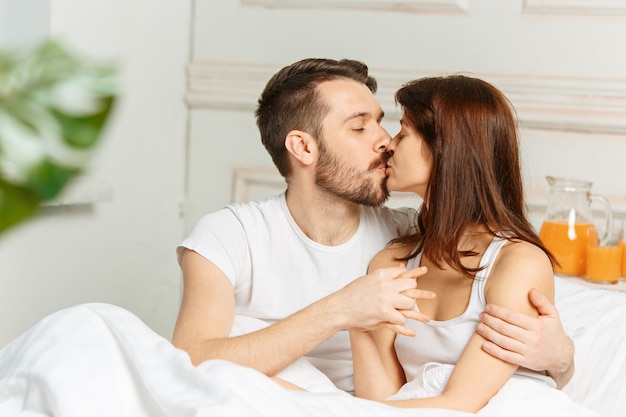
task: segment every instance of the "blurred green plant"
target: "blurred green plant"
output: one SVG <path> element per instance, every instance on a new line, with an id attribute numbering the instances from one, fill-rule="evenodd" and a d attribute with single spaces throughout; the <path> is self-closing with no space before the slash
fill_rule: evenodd
<path id="1" fill-rule="evenodd" d="M 111 114 L 116 95 L 116 68 L 112 65 L 92 62 L 74 55 L 57 42 L 49 41 L 27 50 L 0 51 L 0 233 L 12 226 L 34 215 L 43 202 L 54 199 L 72 179 L 84 169 L 94 151 L 106 122 Z"/>

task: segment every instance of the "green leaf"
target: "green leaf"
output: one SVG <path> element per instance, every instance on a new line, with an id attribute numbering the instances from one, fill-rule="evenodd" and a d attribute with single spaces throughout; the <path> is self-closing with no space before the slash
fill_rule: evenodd
<path id="1" fill-rule="evenodd" d="M 79 148 L 90 148 L 95 145 L 100 135 L 100 133 L 107 119 L 113 103 L 113 97 L 108 97 L 102 100 L 102 108 L 99 112 L 84 116 L 79 116 L 71 115 L 54 108 L 51 109 L 51 113 L 58 122 L 61 129 L 61 135 L 69 145 Z"/>
<path id="2" fill-rule="evenodd" d="M 27 185 L 28 189 L 42 201 L 49 200 L 55 198 L 69 181 L 80 172 L 80 169 L 63 167 L 55 164 L 49 160 L 45 160 L 30 172 Z"/>
<path id="3" fill-rule="evenodd" d="M 29 190 L 22 187 L 18 187 L 8 183 L 0 178 L 0 233 L 26 219 L 33 215 L 39 209 L 39 198 Z"/>

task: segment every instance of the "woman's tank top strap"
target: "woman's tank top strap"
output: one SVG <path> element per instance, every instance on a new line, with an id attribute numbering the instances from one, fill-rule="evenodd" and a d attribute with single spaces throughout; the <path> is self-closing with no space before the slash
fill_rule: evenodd
<path id="1" fill-rule="evenodd" d="M 485 251 L 479 264 L 483 269 L 476 274 L 474 286 L 471 297 L 478 297 L 482 310 L 486 304 L 484 292 L 487 279 L 491 271 L 494 262 L 501 248 L 507 243 L 507 239 L 499 236 L 495 236 Z"/>
<path id="2" fill-rule="evenodd" d="M 502 247 L 507 243 L 507 239 L 499 236 L 495 236 L 485 251 L 481 260 L 480 266 L 485 268 L 477 273 L 477 277 L 486 279 L 489 273 L 497 255 Z"/>

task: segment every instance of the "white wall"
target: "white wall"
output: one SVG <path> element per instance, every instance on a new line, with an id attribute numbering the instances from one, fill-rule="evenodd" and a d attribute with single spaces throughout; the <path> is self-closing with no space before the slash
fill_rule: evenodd
<path id="1" fill-rule="evenodd" d="M 184 171 L 187 108 L 183 100 L 186 87 L 185 67 L 188 61 L 191 17 L 191 0 L 51 0 L 47 2 L 38 1 L 44 8 L 49 7 L 49 30 L 52 37 L 62 40 L 78 53 L 96 59 L 113 60 L 120 66 L 120 98 L 114 115 L 95 158 L 90 165 L 89 176 L 105 184 L 104 194 L 111 190 L 111 199 L 88 205 L 70 206 L 44 209 L 38 218 L 14 229 L 0 238 L 0 347 L 50 312 L 83 302 L 109 302 L 131 310 L 162 335 L 170 338 L 178 308 L 180 293 L 180 274 L 173 250 L 183 237 Z"/>

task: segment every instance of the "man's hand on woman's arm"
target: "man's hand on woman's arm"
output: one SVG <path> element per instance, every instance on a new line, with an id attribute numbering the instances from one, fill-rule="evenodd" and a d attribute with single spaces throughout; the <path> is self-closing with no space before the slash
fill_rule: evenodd
<path id="1" fill-rule="evenodd" d="M 558 312 L 553 304 L 537 290 L 533 289 L 529 294 L 529 299 L 539 312 L 539 316 L 534 318 L 493 305 L 487 305 L 485 311 L 481 316 L 481 322 L 477 329 L 478 333 L 488 340 L 483 346 L 484 350 L 493 356 L 507 362 L 538 371 L 545 370 L 555 381 L 559 389 L 563 388 L 572 378 L 574 371 L 574 345 L 563 329 Z"/>

